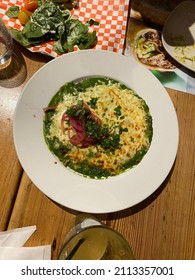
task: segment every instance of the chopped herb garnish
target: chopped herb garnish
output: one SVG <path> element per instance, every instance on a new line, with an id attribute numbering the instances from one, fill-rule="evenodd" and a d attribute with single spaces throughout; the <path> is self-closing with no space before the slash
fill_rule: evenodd
<path id="1" fill-rule="evenodd" d="M 91 99 L 88 103 L 89 105 L 92 109 L 96 109 L 97 107 L 97 102 L 98 98 L 94 98 L 96 97 L 92 98 Z"/>
<path id="2" fill-rule="evenodd" d="M 66 113 L 68 116 L 77 117 L 80 119 L 84 118 L 86 111 L 84 107 L 83 106 L 83 101 L 81 100 L 79 100 L 77 104 L 78 105 L 73 106 L 68 109 L 67 109 Z"/>
<path id="3" fill-rule="evenodd" d="M 86 132 L 88 136 L 91 136 L 89 137 L 94 138 L 98 140 L 101 138 L 101 130 L 99 125 L 97 121 L 93 119 L 89 114 L 86 118 L 85 129 Z"/>
<path id="4" fill-rule="evenodd" d="M 119 105 L 114 109 L 116 116 L 120 117 L 118 116 L 121 116 L 121 111 L 122 107 Z"/>

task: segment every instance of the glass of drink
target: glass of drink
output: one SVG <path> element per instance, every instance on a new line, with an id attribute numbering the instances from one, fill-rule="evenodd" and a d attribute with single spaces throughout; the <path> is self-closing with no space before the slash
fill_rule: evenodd
<path id="1" fill-rule="evenodd" d="M 12 49 L 13 41 L 11 35 L 7 29 L 2 19 L 0 17 L 0 70 L 6 68 L 11 62 L 12 53 Z"/>
<path id="2" fill-rule="evenodd" d="M 112 229 L 99 221 L 93 217 L 86 215 L 80 215 L 76 217 L 75 226 L 69 233 L 67 236 L 58 258 L 60 260 L 129 260 L 134 259 L 132 251 L 128 243 L 120 233 Z"/>

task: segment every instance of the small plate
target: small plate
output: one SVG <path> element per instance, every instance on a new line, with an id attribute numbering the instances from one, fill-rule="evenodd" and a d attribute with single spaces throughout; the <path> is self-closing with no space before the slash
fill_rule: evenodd
<path id="1" fill-rule="evenodd" d="M 165 49 L 169 55 L 173 58 L 179 63 L 190 70 L 195 71 L 195 1 L 184 1 L 173 10 L 170 14 L 168 18 L 165 23 L 162 34 L 162 42 Z"/>
<path id="2" fill-rule="evenodd" d="M 14 142 L 19 159 L 24 169 L 32 181 L 43 193 L 56 202 L 62 205 L 75 210 L 83 212 L 96 213 L 107 213 L 122 210 L 130 207 L 142 201 L 154 192 L 162 183 L 168 174 L 174 162 L 178 146 L 178 125 L 176 113 L 173 105 L 169 96 L 164 88 L 151 72 L 143 66 L 139 64 L 133 59 L 113 52 L 93 50 L 84 50 L 64 55 L 50 62 L 41 68 L 29 81 L 26 85 L 22 93 L 17 105 L 14 118 Z M 65 167 L 49 150 L 45 142 L 43 134 L 43 123 L 44 115 L 43 108 L 47 106 L 52 97 L 65 82 L 69 82 L 84 77 L 89 77 L 92 76 L 104 76 L 112 78 L 121 82 L 131 88 L 147 102 L 153 119 L 153 139 L 149 150 L 142 161 L 136 166 L 123 174 L 102 180 L 86 178 L 73 172 Z"/>

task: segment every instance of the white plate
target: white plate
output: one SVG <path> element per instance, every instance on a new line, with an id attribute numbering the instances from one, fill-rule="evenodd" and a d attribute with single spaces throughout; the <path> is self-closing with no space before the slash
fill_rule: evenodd
<path id="1" fill-rule="evenodd" d="M 132 206 L 142 201 L 155 191 L 161 184 L 168 174 L 173 164 L 177 152 L 178 142 L 178 126 L 177 117 L 172 103 L 166 91 L 160 83 L 149 70 L 132 59 L 119 54 L 107 51 L 85 50 L 64 55 L 50 62 L 41 68 L 30 80 L 25 87 L 18 102 L 14 119 L 14 140 L 17 153 L 20 161 L 24 169 L 30 178 L 34 183 L 43 193 L 56 202 L 69 208 L 83 212 L 98 213 L 107 213 L 122 210 Z M 153 139 L 149 150 L 140 164 L 127 172 L 118 176 L 102 180 L 91 179 L 85 178 L 65 168 L 48 149 L 43 136 L 43 119 L 44 117 L 43 108 L 47 106 L 51 98 L 63 84 L 81 77 L 91 76 L 91 75 L 111 77 L 122 82 L 137 92 L 148 103 L 153 120 Z"/>
<path id="2" fill-rule="evenodd" d="M 189 69 L 195 71 L 195 1 L 184 1 L 179 5 L 172 11 L 167 19 L 163 28 L 162 37 L 162 42 L 165 49 L 169 54 L 173 58 L 179 63 Z M 189 60 L 189 58 L 193 60 L 193 62 Z M 183 51 L 184 53 L 186 55 L 183 55 Z"/>

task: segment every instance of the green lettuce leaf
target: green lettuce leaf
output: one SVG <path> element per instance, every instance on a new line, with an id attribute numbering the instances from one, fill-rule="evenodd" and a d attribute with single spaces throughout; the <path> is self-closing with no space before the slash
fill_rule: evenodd
<path id="1" fill-rule="evenodd" d="M 38 44 L 42 42 L 55 41 L 54 50 L 60 54 L 73 51 L 75 46 L 77 45 L 79 49 L 86 49 L 94 46 L 97 42 L 96 32 L 89 33 L 89 26 L 96 22 L 92 21 L 83 24 L 80 20 L 73 18 L 69 10 L 65 10 L 60 8 L 60 6 L 51 2 L 46 1 L 39 6 L 31 16 L 29 22 L 26 23 L 22 31 L 15 30 L 13 28 L 10 30 L 15 40 L 17 41 L 25 47 Z"/>
<path id="2" fill-rule="evenodd" d="M 17 18 L 18 16 L 19 10 L 20 10 L 19 6 L 13 6 L 9 7 L 9 8 L 6 13 L 6 15 L 10 18 Z"/>

